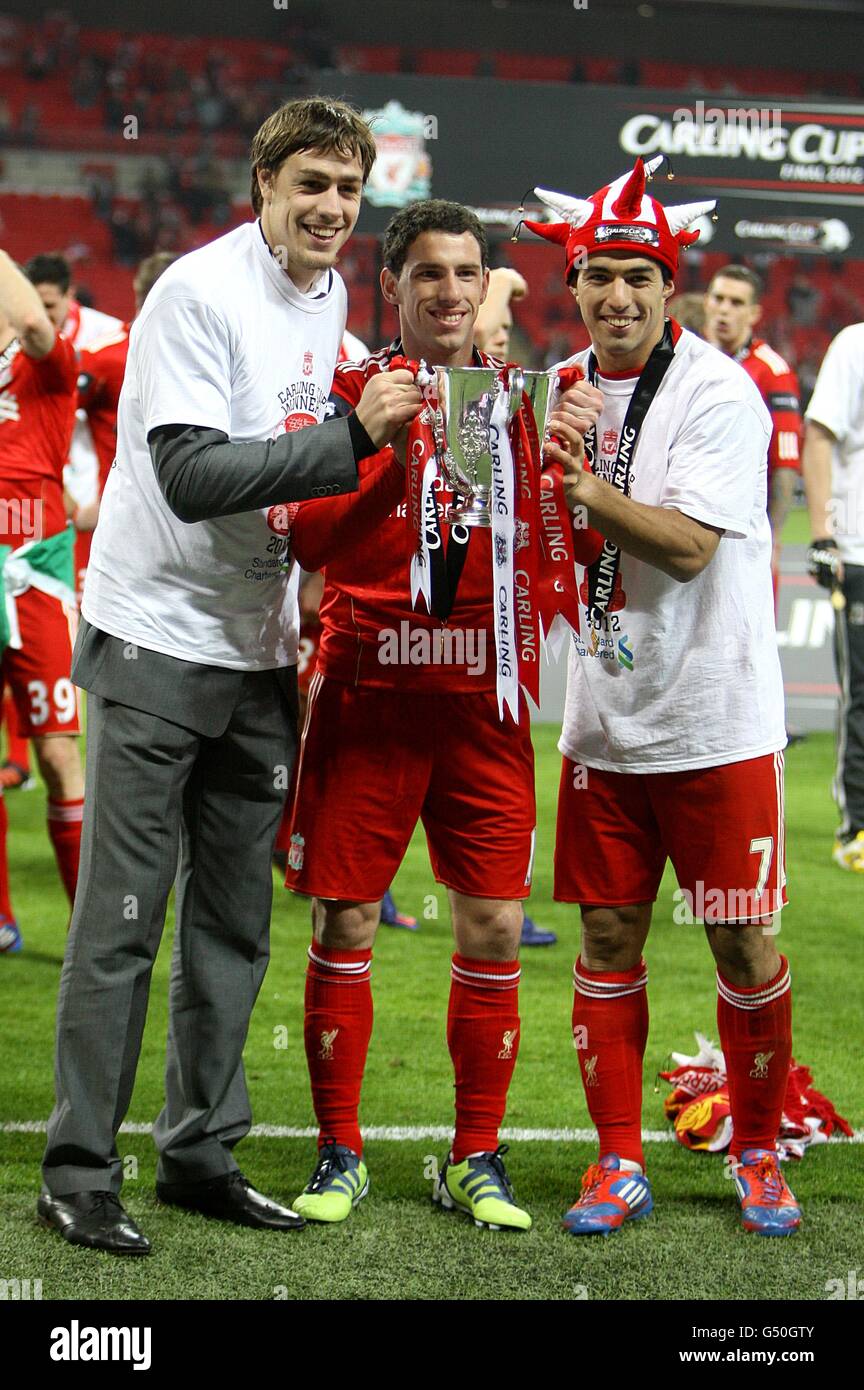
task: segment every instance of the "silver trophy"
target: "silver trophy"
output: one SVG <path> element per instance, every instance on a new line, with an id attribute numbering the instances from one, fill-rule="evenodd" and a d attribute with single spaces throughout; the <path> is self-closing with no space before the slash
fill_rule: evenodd
<path id="1" fill-rule="evenodd" d="M 558 373 L 555 369 L 547 371 L 526 371 L 522 373 L 522 389 L 532 412 L 541 451 L 546 436 L 549 416 L 555 403 L 555 399 L 558 382 Z"/>
<path id="2" fill-rule="evenodd" d="M 507 395 L 507 424 L 521 407 L 524 374 L 517 370 L 502 371 L 491 368 L 439 368 L 435 370 L 438 407 L 434 414 L 435 447 L 439 465 L 449 484 L 455 499 L 446 512 L 447 523 L 491 527 L 490 500 L 492 480 L 492 458 L 490 450 L 490 427 L 493 410 L 502 395 Z"/>

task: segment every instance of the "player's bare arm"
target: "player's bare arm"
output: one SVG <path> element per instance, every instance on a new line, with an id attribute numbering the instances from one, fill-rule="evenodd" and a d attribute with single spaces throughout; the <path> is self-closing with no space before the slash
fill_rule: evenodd
<path id="1" fill-rule="evenodd" d="M 810 520 L 811 532 L 814 538 L 822 538 L 834 535 L 830 507 L 831 495 L 831 476 L 832 460 L 835 438 L 832 432 L 819 422 L 807 419 L 805 427 L 805 434 L 802 458 L 802 472 Z"/>
<path id="2" fill-rule="evenodd" d="M 794 499 L 796 478 L 796 470 L 786 467 L 773 469 L 771 474 L 770 493 L 768 504 L 768 511 L 772 534 L 776 547 L 779 547 L 780 537 L 784 523 Z"/>
<path id="3" fill-rule="evenodd" d="M 672 508 L 645 505 L 630 498 L 582 467 L 581 437 L 564 413 L 558 413 L 549 425 L 570 446 L 566 448 L 551 441 L 546 447 L 546 457 L 563 464 L 565 498 L 570 509 L 580 506 L 587 508 L 588 523 L 620 547 L 622 551 L 659 569 L 682 584 L 702 573 L 715 554 L 723 530 L 699 522 Z"/>
<path id="4" fill-rule="evenodd" d="M 56 337 L 56 332 L 43 306 L 37 290 L 22 273 L 5 251 L 0 250 L 0 344 L 5 347 L 13 337 L 18 337 L 25 355 L 38 360 L 52 351 Z"/>

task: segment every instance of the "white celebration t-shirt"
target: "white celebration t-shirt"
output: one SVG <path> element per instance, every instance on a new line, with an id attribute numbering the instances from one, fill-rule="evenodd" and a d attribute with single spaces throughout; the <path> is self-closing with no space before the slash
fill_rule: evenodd
<path id="1" fill-rule="evenodd" d="M 835 537 L 841 558 L 851 564 L 864 565 L 864 322 L 844 328 L 832 341 L 822 363 L 813 393 L 806 411 L 806 418 L 826 427 L 836 438 L 832 459 L 832 505 Z"/>
<path id="2" fill-rule="evenodd" d="M 88 622 L 113 636 L 176 658 L 235 669 L 264 670 L 296 663 L 298 634 L 296 585 L 290 577 L 284 508 L 274 507 L 188 524 L 173 515 L 158 487 L 146 434 L 159 425 L 182 423 L 221 430 L 235 442 L 260 442 L 322 421 L 346 319 L 347 295 L 338 274 L 327 271 L 308 295 L 299 291 L 271 254 L 258 223 L 248 223 L 174 263 L 156 282 L 131 330 L 129 357 L 119 405 L 117 455 L 105 488 L 84 589 L 82 611 Z"/>
<path id="3" fill-rule="evenodd" d="M 630 466 L 630 497 L 645 505 L 671 508 L 723 532 L 715 555 L 700 575 L 683 584 L 650 565 L 622 552 L 617 582 L 605 617 L 595 617 L 596 655 L 585 616 L 588 588 L 586 569 L 579 570 L 582 628 L 572 635 L 561 751 L 576 762 L 614 772 L 656 773 L 727 764 L 774 752 L 785 745 L 783 686 L 776 641 L 770 564 L 771 539 L 765 504 L 770 417 L 755 385 L 737 363 L 687 331 L 681 332 L 672 361 L 643 422 Z M 597 427 L 595 471 L 608 481 L 636 378 L 599 378 L 605 404 Z M 587 351 L 568 360 L 587 367 Z"/>

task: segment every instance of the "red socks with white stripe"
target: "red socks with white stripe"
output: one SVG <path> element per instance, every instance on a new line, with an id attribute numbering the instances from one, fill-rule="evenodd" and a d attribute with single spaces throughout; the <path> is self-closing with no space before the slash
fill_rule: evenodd
<path id="1" fill-rule="evenodd" d="M 717 1017 L 720 1041 L 726 1064 L 733 1128 L 731 1151 L 737 1158 L 748 1149 L 766 1149 L 774 1153 L 785 1098 L 792 1044 L 791 1029 L 791 988 L 788 962 L 782 955 L 780 969 L 770 982 L 753 987 L 732 985 L 717 971 L 718 999 Z"/>
<path id="2" fill-rule="evenodd" d="M 456 1121 L 452 1150 L 454 1163 L 458 1163 L 471 1154 L 496 1150 L 498 1144 L 498 1134 L 505 1112 L 508 1089 L 515 1066 L 519 1043 L 518 987 L 521 972 L 518 961 L 473 960 L 455 952 L 451 966 L 451 986 L 448 1010 L 447 1039 L 455 1075 Z"/>
<path id="3" fill-rule="evenodd" d="M 61 800 L 49 798 L 47 802 L 47 827 L 59 870 L 70 904 L 74 903 L 78 877 L 84 798 Z"/>
<path id="4" fill-rule="evenodd" d="M 373 1004 L 371 988 L 371 950 L 337 950 L 321 945 L 313 939 L 308 951 L 309 961 L 306 978 L 304 1036 L 314 1107 L 319 1126 L 319 1148 L 330 1138 L 362 1155 L 362 1139 L 359 1126 L 359 1102 L 373 1020 Z"/>
<path id="5" fill-rule="evenodd" d="M 574 965 L 573 1035 L 590 1115 L 598 1130 L 600 1157 L 612 1153 L 644 1169 L 641 1127 L 643 1058 L 648 1034 L 647 971 L 644 961 L 624 972 L 592 971 L 583 965 L 580 956 Z"/>

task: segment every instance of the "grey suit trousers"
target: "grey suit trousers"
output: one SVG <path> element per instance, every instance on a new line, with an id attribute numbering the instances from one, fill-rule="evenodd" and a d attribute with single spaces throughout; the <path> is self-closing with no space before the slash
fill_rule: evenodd
<path id="1" fill-rule="evenodd" d="M 272 896 L 271 855 L 296 748 L 297 700 L 295 667 L 265 672 L 232 671 L 182 662 L 120 642 L 83 622 L 73 665 L 73 679 L 89 691 L 85 806 L 79 881 L 59 993 L 55 1074 L 56 1094 L 43 1165 L 44 1185 L 55 1195 L 85 1190 L 120 1190 L 122 1175 L 115 1137 L 130 1104 L 146 1013 L 153 964 L 162 935 L 168 896 L 176 877 L 176 929 L 171 975 L 165 1106 L 154 1125 L 161 1181 L 197 1181 L 222 1175 L 238 1167 L 230 1151 L 252 1124 L 242 1060 L 250 1015 L 267 967 Z"/>

